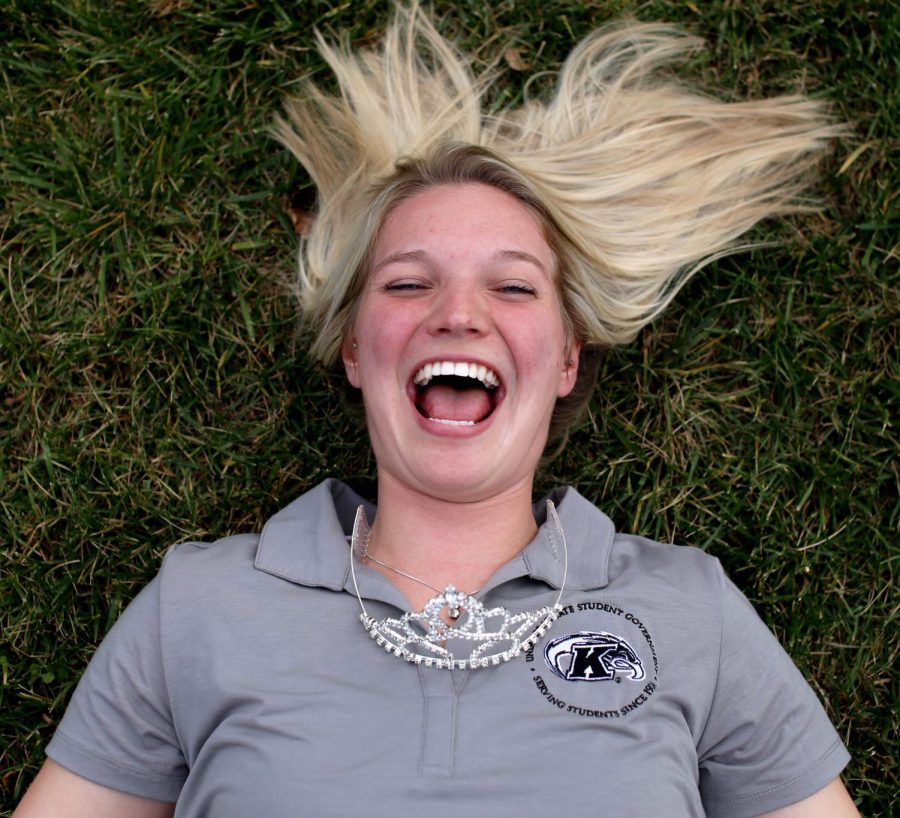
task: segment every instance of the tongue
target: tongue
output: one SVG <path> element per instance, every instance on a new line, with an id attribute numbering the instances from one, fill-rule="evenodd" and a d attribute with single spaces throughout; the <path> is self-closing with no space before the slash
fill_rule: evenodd
<path id="1" fill-rule="evenodd" d="M 463 389 L 457 389 L 448 385 L 436 384 L 428 387 L 421 398 L 420 405 L 427 417 L 436 419 L 480 421 L 488 415 L 491 409 L 490 398 L 485 390 L 478 387 Z"/>

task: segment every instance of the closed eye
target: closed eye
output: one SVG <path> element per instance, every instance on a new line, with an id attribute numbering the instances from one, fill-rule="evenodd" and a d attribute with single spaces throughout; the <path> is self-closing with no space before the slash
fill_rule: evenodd
<path id="1" fill-rule="evenodd" d="M 389 292 L 413 292 L 426 289 L 426 283 L 415 280 L 400 280 L 388 282 L 384 286 L 384 291 Z"/>
<path id="2" fill-rule="evenodd" d="M 507 283 L 502 285 L 497 289 L 504 294 L 517 295 L 534 295 L 536 291 L 534 288 L 528 285 L 520 283 Z"/>

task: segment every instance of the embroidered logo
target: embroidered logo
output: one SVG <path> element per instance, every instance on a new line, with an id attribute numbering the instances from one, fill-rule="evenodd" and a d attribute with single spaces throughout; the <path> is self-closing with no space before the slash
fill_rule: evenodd
<path id="1" fill-rule="evenodd" d="M 645 675 L 644 667 L 636 652 L 624 638 L 607 632 L 579 631 L 553 640 L 547 644 L 544 651 L 545 661 L 554 674 L 565 680 L 590 682 L 619 680 L 618 676 L 624 676 L 636 681 L 643 679 Z"/>
<path id="2" fill-rule="evenodd" d="M 546 636 L 543 644 L 524 651 L 523 659 L 533 685 L 544 701 L 560 712 L 594 720 L 613 720 L 636 717 L 636 713 L 659 694 L 659 661 L 654 640 L 643 614 L 639 616 L 607 598 L 589 598 L 567 604 L 560 612 L 554 631 Z M 583 682 L 606 682 L 606 684 L 583 684 Z"/>

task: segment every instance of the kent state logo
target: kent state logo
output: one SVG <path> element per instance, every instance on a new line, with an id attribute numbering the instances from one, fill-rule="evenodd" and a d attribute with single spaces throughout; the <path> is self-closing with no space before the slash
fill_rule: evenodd
<path id="1" fill-rule="evenodd" d="M 544 651 L 546 663 L 555 675 L 567 681 L 581 681 L 592 682 L 618 680 L 619 674 L 635 681 L 643 679 L 645 672 L 641 661 L 636 652 L 624 638 L 605 632 L 582 631 L 555 639 L 547 644 Z"/>

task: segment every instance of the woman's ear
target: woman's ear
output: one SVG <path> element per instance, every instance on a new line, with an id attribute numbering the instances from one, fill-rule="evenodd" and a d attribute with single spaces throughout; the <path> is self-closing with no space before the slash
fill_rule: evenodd
<path id="1" fill-rule="evenodd" d="M 358 370 L 358 345 L 351 335 L 344 339 L 341 349 L 341 357 L 348 380 L 353 387 L 360 388 L 360 384 Z"/>
<path id="2" fill-rule="evenodd" d="M 577 381 L 579 363 L 581 348 L 581 343 L 577 341 L 572 341 L 566 352 L 560 379 L 558 391 L 558 397 L 563 398 L 570 394 L 574 388 Z"/>

